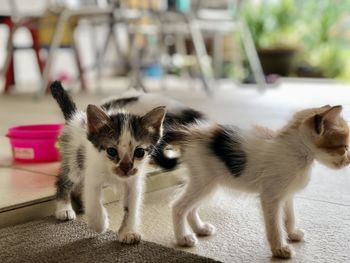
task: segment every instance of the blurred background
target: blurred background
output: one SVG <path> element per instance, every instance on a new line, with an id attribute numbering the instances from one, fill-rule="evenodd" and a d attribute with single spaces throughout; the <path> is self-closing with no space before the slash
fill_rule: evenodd
<path id="1" fill-rule="evenodd" d="M 349 53 L 350 33 L 350 2 L 338 0 L 305 1 L 299 0 L 216 0 L 153 0 L 143 1 L 131 0 L 127 1 L 103 0 L 26 0 L 0 0 L 0 50 L 1 80 L 0 90 L 5 93 L 18 91 L 44 93 L 45 86 L 53 79 L 59 79 L 65 82 L 70 88 L 75 87 L 90 91 L 100 91 L 106 78 L 119 78 L 128 77 L 130 86 L 144 86 L 144 79 L 163 79 L 166 75 L 196 79 L 201 79 L 203 88 L 207 90 L 213 89 L 211 80 L 230 79 L 240 83 L 258 83 L 261 89 L 266 83 L 274 83 L 279 77 L 318 78 L 327 78 L 345 81 L 350 81 Z M 159 85 L 166 86 L 162 81 Z"/>

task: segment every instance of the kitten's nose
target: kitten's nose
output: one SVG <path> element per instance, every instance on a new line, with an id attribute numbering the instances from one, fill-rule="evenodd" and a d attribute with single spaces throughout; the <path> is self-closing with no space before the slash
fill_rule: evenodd
<path id="1" fill-rule="evenodd" d="M 130 170 L 131 170 L 133 165 L 132 164 L 131 162 L 121 162 L 119 166 L 120 170 L 122 170 L 123 171 L 126 176 Z"/>

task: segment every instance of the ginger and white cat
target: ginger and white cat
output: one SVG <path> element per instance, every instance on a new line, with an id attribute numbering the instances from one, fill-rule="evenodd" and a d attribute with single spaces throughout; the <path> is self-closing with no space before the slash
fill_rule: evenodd
<path id="1" fill-rule="evenodd" d="M 283 258 L 290 258 L 293 254 L 293 249 L 285 240 L 283 235 L 285 230 L 290 241 L 301 241 L 304 235 L 303 231 L 296 226 L 293 204 L 294 194 L 305 187 L 309 182 L 312 165 L 315 160 L 331 168 L 339 169 L 349 164 L 349 154 L 348 150 L 349 136 L 349 129 L 347 123 L 341 116 L 342 106 L 332 106 L 327 106 L 303 110 L 296 113 L 293 118 L 284 128 L 275 132 L 266 128 L 256 127 L 249 131 L 242 131 L 235 127 L 229 126 L 223 126 L 208 122 L 181 129 L 168 133 L 170 143 L 179 144 L 182 152 L 181 158 L 189 171 L 189 179 L 182 194 L 175 202 L 173 206 L 173 219 L 175 236 L 178 244 L 185 246 L 194 246 L 197 242 L 197 235 L 212 235 L 216 229 L 210 224 L 202 221 L 198 213 L 198 209 L 204 200 L 220 186 L 228 187 L 248 192 L 259 194 L 265 222 L 267 236 L 273 256 Z M 191 226 L 192 231 L 188 228 L 187 223 Z"/>
<path id="2" fill-rule="evenodd" d="M 122 242 L 131 244 L 139 242 L 141 238 L 138 229 L 138 223 L 141 206 L 143 187 L 143 181 L 146 171 L 145 166 L 149 161 L 153 149 L 158 143 L 162 135 L 162 125 L 165 114 L 165 107 L 157 107 L 141 114 L 131 114 L 118 107 L 105 108 L 92 105 L 88 105 L 86 113 L 77 109 L 74 103 L 58 81 L 51 84 L 52 94 L 60 106 L 66 120 L 66 124 L 60 136 L 60 148 L 62 163 L 56 185 L 57 189 L 56 196 L 57 203 L 56 216 L 59 220 L 72 220 L 76 218 L 76 214 L 72 207 L 71 198 L 75 199 L 84 207 L 89 227 L 100 233 L 105 231 L 109 225 L 108 215 L 103 204 L 102 194 L 103 186 L 117 184 L 122 185 L 124 189 L 124 218 L 118 233 L 118 239 Z M 84 203 L 80 200 L 82 195 Z"/>

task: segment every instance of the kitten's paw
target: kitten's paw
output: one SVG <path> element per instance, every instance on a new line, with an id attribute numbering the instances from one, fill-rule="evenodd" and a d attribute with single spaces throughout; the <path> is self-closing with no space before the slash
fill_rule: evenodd
<path id="1" fill-rule="evenodd" d="M 187 235 L 186 235 L 180 238 L 177 242 L 177 243 L 179 246 L 190 247 L 194 247 L 198 242 L 198 240 L 196 236 L 194 236 L 196 235 L 192 233 Z"/>
<path id="2" fill-rule="evenodd" d="M 211 225 L 213 224 L 208 223 L 204 223 L 204 224 L 201 228 L 197 229 L 196 229 L 195 233 L 200 236 L 209 236 L 215 234 L 216 230 L 215 226 Z"/>
<path id="3" fill-rule="evenodd" d="M 140 242 L 141 240 L 141 235 L 138 233 L 130 232 L 126 232 L 128 233 L 118 234 L 118 238 L 119 242 L 121 242 L 127 244 L 136 244 Z"/>
<path id="4" fill-rule="evenodd" d="M 95 217 L 88 217 L 87 222 L 89 227 L 98 233 L 103 233 L 108 229 L 109 225 L 109 221 L 107 216 L 102 216 L 98 217 L 94 216 Z"/>
<path id="5" fill-rule="evenodd" d="M 75 220 L 76 218 L 76 214 L 74 210 L 72 209 L 61 209 L 63 210 L 59 210 L 55 212 L 55 215 L 57 219 L 62 221 L 71 220 Z"/>
<path id="6" fill-rule="evenodd" d="M 303 230 L 299 229 L 295 229 L 293 232 L 288 234 L 288 239 L 291 241 L 295 242 L 299 242 L 304 240 L 304 235 L 305 235 Z"/>
<path id="7" fill-rule="evenodd" d="M 275 248 L 273 248 L 272 251 L 273 256 L 277 258 L 288 259 L 294 256 L 294 251 L 292 247 L 288 245 L 286 245 L 281 247 Z"/>

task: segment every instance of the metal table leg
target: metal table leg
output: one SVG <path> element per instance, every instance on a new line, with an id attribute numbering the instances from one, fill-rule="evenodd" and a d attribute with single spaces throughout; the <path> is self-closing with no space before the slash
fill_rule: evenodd
<path id="1" fill-rule="evenodd" d="M 266 87 L 266 82 L 265 78 L 257 52 L 251 35 L 250 31 L 248 27 L 243 19 L 238 19 L 238 22 L 237 20 L 239 30 L 242 37 L 243 45 L 251 68 L 259 91 L 264 91 Z"/>

